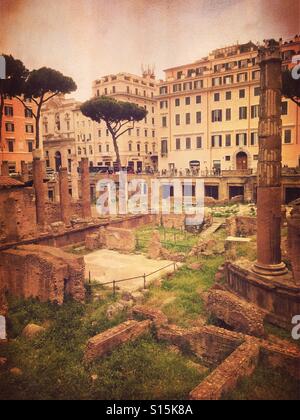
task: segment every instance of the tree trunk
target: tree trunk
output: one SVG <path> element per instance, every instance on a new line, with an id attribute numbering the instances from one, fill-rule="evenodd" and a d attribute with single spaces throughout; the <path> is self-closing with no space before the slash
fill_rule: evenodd
<path id="1" fill-rule="evenodd" d="M 40 147 L 40 126 L 41 108 L 41 103 L 40 103 L 37 110 L 36 119 L 36 149 L 39 149 Z"/>
<path id="2" fill-rule="evenodd" d="M 118 165 L 119 169 L 121 169 L 121 159 L 120 155 L 119 146 L 115 135 L 113 134 L 112 136 L 113 140 L 114 148 L 116 156 L 116 162 Z"/>

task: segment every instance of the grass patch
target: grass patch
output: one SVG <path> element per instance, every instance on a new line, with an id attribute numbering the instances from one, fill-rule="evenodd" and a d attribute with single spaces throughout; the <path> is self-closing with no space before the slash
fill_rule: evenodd
<path id="1" fill-rule="evenodd" d="M 81 305 L 72 301 L 60 306 L 34 301 L 11 301 L 9 313 L 9 336 L 14 339 L 0 347 L 0 357 L 8 357 L 8 364 L 0 369 L 0 400 L 47 400 L 134 399 L 185 399 L 189 393 L 202 379 L 198 372 L 188 365 L 189 360 L 183 356 L 170 352 L 165 345 L 156 343 L 151 335 L 119 348 L 109 356 L 88 367 L 84 366 L 82 362 L 86 342 L 90 337 L 124 321 L 126 317 L 124 313 L 111 320 L 107 320 L 105 314 L 108 306 L 113 300 L 108 298 L 108 301 Z M 20 336 L 22 330 L 30 321 L 42 325 L 47 322 L 48 327 L 45 333 L 30 341 Z M 15 366 L 22 370 L 22 376 L 14 376 L 9 372 Z M 97 375 L 98 379 L 94 382 L 91 375 Z"/>
<path id="2" fill-rule="evenodd" d="M 261 366 L 259 366 L 251 377 L 241 380 L 236 389 L 232 392 L 224 396 L 222 400 L 270 400 L 274 401 L 281 400 L 300 400 L 300 382 L 292 378 L 283 371 L 276 369 L 271 369 Z"/>
<path id="3" fill-rule="evenodd" d="M 191 321 L 196 319 L 200 316 L 205 314 L 203 303 L 199 293 L 208 289 L 213 285 L 215 275 L 219 267 L 224 261 L 222 256 L 207 258 L 202 258 L 198 261 L 203 264 L 202 270 L 192 270 L 186 267 L 181 268 L 172 276 L 166 277 L 160 288 L 153 286 L 150 289 L 146 304 L 160 308 L 165 314 L 171 322 L 185 327 L 190 325 Z"/>
<path id="4" fill-rule="evenodd" d="M 163 227 L 159 227 L 155 228 L 152 226 L 148 226 L 140 228 L 136 232 L 137 242 L 137 246 L 136 250 L 142 252 L 147 252 L 152 236 L 154 230 L 158 230 L 160 233 L 160 238 L 163 246 L 167 249 L 175 253 L 182 252 L 188 252 L 198 243 L 200 236 L 184 231 L 177 229 L 166 229 Z"/>

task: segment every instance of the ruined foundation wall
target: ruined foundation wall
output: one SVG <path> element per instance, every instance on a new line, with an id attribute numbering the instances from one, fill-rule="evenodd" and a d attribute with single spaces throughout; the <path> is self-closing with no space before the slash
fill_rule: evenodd
<path id="1" fill-rule="evenodd" d="M 226 225 L 227 233 L 229 236 L 240 237 L 246 237 L 253 236 L 257 234 L 257 220 L 255 217 L 245 216 L 232 216 L 226 220 Z"/>
<path id="2" fill-rule="evenodd" d="M 21 298 L 28 298 L 32 297 L 40 299 L 42 301 L 50 301 L 62 304 L 65 296 L 68 294 L 78 301 L 84 301 L 85 296 L 84 281 L 84 262 L 83 258 L 67 254 L 57 248 L 29 245 L 6 251 L 0 252 L 0 289 L 7 291 L 13 296 Z"/>
<path id="3" fill-rule="evenodd" d="M 32 188 L 23 188 L 19 189 L 14 189 L 0 190 L 0 243 L 3 242 L 19 241 L 27 237 L 33 237 L 37 234 L 36 219 L 36 213 L 34 197 L 34 192 Z"/>
<path id="4" fill-rule="evenodd" d="M 216 369 L 195 389 L 190 393 L 190 399 L 195 400 L 218 400 L 225 394 L 234 390 L 239 380 L 245 377 L 251 376 L 255 370 L 258 363 L 260 349 L 258 343 L 246 342 L 240 346 Z"/>
<path id="5" fill-rule="evenodd" d="M 47 202 L 45 207 L 46 209 L 46 213 L 47 223 L 49 224 L 61 221 L 61 210 L 60 203 L 57 203 Z M 83 216 L 82 203 L 80 202 L 71 202 L 70 206 L 70 210 L 72 218 L 82 218 Z"/>

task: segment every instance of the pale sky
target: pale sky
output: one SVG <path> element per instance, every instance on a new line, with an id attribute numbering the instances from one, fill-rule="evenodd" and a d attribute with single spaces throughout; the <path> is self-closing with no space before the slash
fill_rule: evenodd
<path id="1" fill-rule="evenodd" d="M 73 77 L 78 86 L 78 91 L 71 96 L 84 101 L 91 96 L 92 81 L 105 75 L 120 72 L 127 72 L 141 74 L 141 65 L 155 65 L 157 78 L 164 78 L 163 70 L 170 67 L 190 63 L 208 55 L 211 50 L 238 42 L 261 41 L 266 38 L 289 38 L 300 32 L 300 0 L 0 0 L 0 53 L 10 53 L 22 60 L 29 69 L 47 66 L 62 71 L 65 75 Z"/>

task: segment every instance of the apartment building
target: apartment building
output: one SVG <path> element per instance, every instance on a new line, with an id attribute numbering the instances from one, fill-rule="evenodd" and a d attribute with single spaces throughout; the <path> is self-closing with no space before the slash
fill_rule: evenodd
<path id="1" fill-rule="evenodd" d="M 67 167 L 70 173 L 72 169 L 72 161 L 77 167 L 82 157 L 88 157 L 91 166 L 95 164 L 95 159 L 94 152 L 95 148 L 94 129 L 94 123 L 91 119 L 87 118 L 81 113 L 80 108 L 81 103 L 73 99 L 66 99 L 63 94 L 49 101 L 43 108 L 41 122 L 41 130 L 43 138 L 44 152 L 46 162 L 48 167 L 58 171 L 60 167 Z"/>
<path id="2" fill-rule="evenodd" d="M 133 128 L 119 138 L 119 142 L 122 165 L 131 167 L 136 171 L 143 171 L 151 168 L 156 170 L 158 166 L 158 148 L 156 126 L 156 108 L 157 82 L 151 69 L 144 70 L 142 76 L 138 76 L 127 73 L 119 73 L 115 75 L 109 75 L 95 81 L 92 86 L 93 96 L 97 97 L 104 96 L 112 97 L 121 101 L 131 102 L 145 108 L 148 112 L 147 117 L 142 121 L 135 124 Z M 102 122 L 98 127 L 95 127 L 95 138 L 97 138 L 97 146 L 95 152 L 96 161 L 98 166 L 113 166 L 115 159 L 115 155 L 112 140 L 110 134 L 107 129 L 105 123 Z"/>
<path id="3" fill-rule="evenodd" d="M 208 56 L 194 63 L 165 70 L 166 78 L 159 86 L 158 105 L 158 133 L 160 148 L 159 170 L 185 174 L 195 170 L 201 173 L 218 173 L 222 170 L 241 170 L 256 169 L 258 160 L 258 133 L 260 90 L 260 71 L 258 63 L 258 46 L 250 42 L 247 44 L 237 45 L 215 50 Z M 283 99 L 282 108 L 283 136 L 283 164 L 290 167 L 300 166 L 299 108 L 292 101 Z M 282 42 L 283 66 L 289 67 L 293 56 L 300 53 L 300 37 Z"/>
<path id="4" fill-rule="evenodd" d="M 31 164 L 33 157 L 32 153 L 35 146 L 35 122 L 31 110 L 34 110 L 35 104 L 30 100 L 25 101 L 29 109 L 26 109 L 20 101 L 15 98 L 9 97 L 7 96 L 4 102 L 3 118 L 2 125 L 2 138 L 0 142 L 0 161 L 7 161 L 9 165 L 9 170 L 11 174 L 21 172 L 21 161 Z"/>

